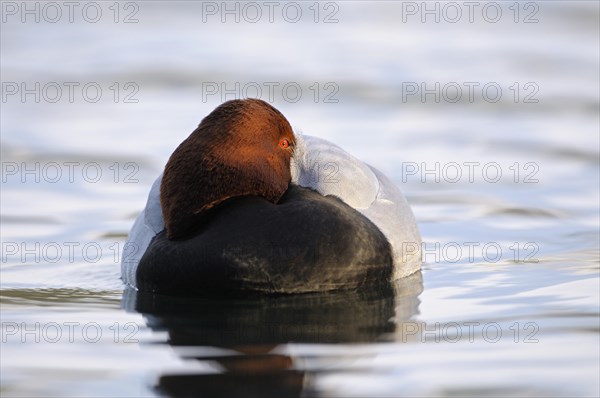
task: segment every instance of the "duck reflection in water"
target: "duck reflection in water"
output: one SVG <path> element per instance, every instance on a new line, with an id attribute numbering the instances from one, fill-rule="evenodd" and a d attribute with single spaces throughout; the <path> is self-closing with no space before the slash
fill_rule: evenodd
<path id="1" fill-rule="evenodd" d="M 423 289 L 421 273 L 417 273 L 389 284 L 370 289 L 295 295 L 216 298 L 196 298 L 172 297 L 140 292 L 130 289 L 124 291 L 123 304 L 126 309 L 144 314 L 149 329 L 168 332 L 167 344 L 178 348 L 177 353 L 187 360 L 195 360 L 216 365 L 214 373 L 162 374 L 155 387 L 158 393 L 170 396 L 277 397 L 312 396 L 319 394 L 312 387 L 311 379 L 318 376 L 318 371 L 304 368 L 301 346 L 290 356 L 288 343 L 321 344 L 345 344 L 393 341 L 402 329 L 401 325 L 418 313 L 419 295 Z"/>

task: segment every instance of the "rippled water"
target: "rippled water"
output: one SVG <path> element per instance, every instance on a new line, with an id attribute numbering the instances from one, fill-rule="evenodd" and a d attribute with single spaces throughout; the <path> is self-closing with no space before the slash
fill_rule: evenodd
<path id="1" fill-rule="evenodd" d="M 221 3 L 171 2 L 120 2 L 117 23 L 112 2 L 95 3 L 103 13 L 95 24 L 95 6 L 79 2 L 70 24 L 66 8 L 56 24 L 54 10 L 39 4 L 40 21 L 22 11 L 20 2 L 2 2 L 1 51 L 2 85 L 1 121 L 2 141 L 1 396 L 359 396 L 599 396 L 599 319 L 599 11 L 598 2 L 519 2 L 477 3 L 471 24 L 466 3 L 427 3 L 440 15 L 422 13 L 421 2 L 320 2 L 316 24 L 314 3 L 301 3 L 302 17 L 293 24 L 295 5 L 278 4 L 270 24 L 263 5 L 261 20 L 240 2 L 240 21 L 220 11 Z M 134 218 L 143 206 L 151 184 L 172 151 L 221 100 L 245 94 L 269 100 L 269 87 L 274 87 L 272 102 L 303 132 L 329 139 L 388 174 L 404 191 L 415 212 L 425 244 L 424 270 L 381 291 L 238 300 L 181 300 L 126 292 L 119 279 L 119 255 Z M 298 86 L 302 91 L 296 102 L 291 101 Z M 41 83 L 36 103 L 35 83 Z"/>

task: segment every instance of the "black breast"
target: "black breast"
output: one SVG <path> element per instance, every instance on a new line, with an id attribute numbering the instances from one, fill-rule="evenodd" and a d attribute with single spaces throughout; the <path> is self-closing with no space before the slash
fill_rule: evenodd
<path id="1" fill-rule="evenodd" d="M 391 248 L 386 238 L 372 222 L 337 198 L 329 196 L 325 197 L 312 190 L 291 185 L 279 204 L 273 204 L 260 197 L 240 197 L 231 199 L 216 207 L 198 232 L 191 239 L 176 241 L 167 239 L 165 230 L 155 237 L 140 261 L 136 276 L 137 287 L 143 291 L 176 295 L 219 295 L 257 293 L 283 294 L 326 291 L 337 289 L 352 289 L 389 282 L 393 266 Z"/>

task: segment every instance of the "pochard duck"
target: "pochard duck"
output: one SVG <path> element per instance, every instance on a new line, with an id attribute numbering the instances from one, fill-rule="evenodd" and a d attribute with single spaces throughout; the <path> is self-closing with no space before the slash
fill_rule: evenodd
<path id="1" fill-rule="evenodd" d="M 124 249 L 122 260 L 122 280 L 138 290 L 171 295 L 210 295 L 240 293 L 280 294 L 317 292 L 339 289 L 354 289 L 372 286 L 407 276 L 419 270 L 421 262 L 421 239 L 412 211 L 399 189 L 381 172 L 349 154 L 335 144 L 319 138 L 296 134 L 283 114 L 266 102 L 256 99 L 226 101 L 209 114 L 172 154 L 162 174 L 153 184 L 145 208 L 136 219 Z"/>

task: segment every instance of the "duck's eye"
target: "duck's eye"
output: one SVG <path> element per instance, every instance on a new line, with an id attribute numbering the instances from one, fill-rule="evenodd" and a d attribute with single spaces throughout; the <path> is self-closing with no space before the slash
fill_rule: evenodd
<path id="1" fill-rule="evenodd" d="M 285 149 L 287 149 L 289 146 L 289 141 L 286 139 L 282 139 L 281 141 L 280 139 L 279 146 Z"/>

